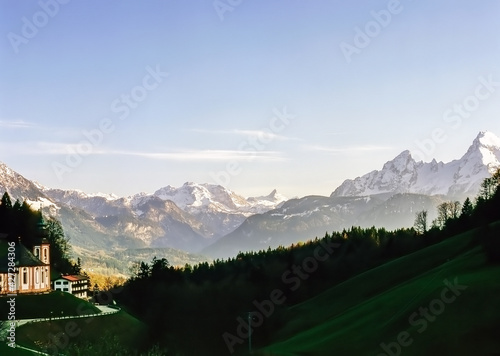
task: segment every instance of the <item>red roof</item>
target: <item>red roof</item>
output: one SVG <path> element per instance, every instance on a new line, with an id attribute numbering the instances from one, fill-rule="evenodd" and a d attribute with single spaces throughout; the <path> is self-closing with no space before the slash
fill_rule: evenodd
<path id="1" fill-rule="evenodd" d="M 74 281 L 87 280 L 88 278 L 84 276 L 74 275 L 64 275 L 60 277 L 62 278 L 70 281 Z"/>

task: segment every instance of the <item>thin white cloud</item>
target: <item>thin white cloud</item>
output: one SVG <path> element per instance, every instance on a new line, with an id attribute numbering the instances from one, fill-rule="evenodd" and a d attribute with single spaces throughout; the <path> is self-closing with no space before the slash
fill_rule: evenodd
<path id="1" fill-rule="evenodd" d="M 377 151 L 390 150 L 394 148 L 387 146 L 365 145 L 345 147 L 332 147 L 317 145 L 303 145 L 303 149 L 310 151 L 323 152 L 333 154 L 338 154 L 358 152 L 366 152 Z"/>
<path id="2" fill-rule="evenodd" d="M 9 153 L 11 155 L 31 155 L 35 156 L 42 155 L 62 155 L 70 153 L 73 148 L 73 151 L 76 147 L 76 145 L 60 143 L 46 142 L 42 142 L 24 141 L 22 142 L 0 142 L 0 151 Z"/>
<path id="3" fill-rule="evenodd" d="M 78 154 L 82 156 L 97 155 L 120 156 L 132 156 L 160 160 L 183 161 L 215 161 L 248 160 L 264 162 L 274 162 L 287 160 L 281 152 L 264 150 L 260 151 L 254 150 L 249 151 L 245 150 L 212 150 L 208 149 L 202 150 L 185 149 L 171 150 L 164 152 L 131 151 L 123 150 L 115 150 L 92 146 L 90 143 L 85 144 L 79 143 L 36 142 L 33 142 L 28 144 L 24 143 L 22 148 L 16 150 L 16 154 L 33 155 L 65 155 Z"/>
<path id="4" fill-rule="evenodd" d="M 274 162 L 286 160 L 279 151 L 251 151 L 223 150 L 177 150 L 179 151 L 167 152 L 144 152 L 122 151 L 111 151 L 103 154 L 122 155 L 135 156 L 153 159 L 164 160 L 197 161 L 219 161 L 242 160 L 253 160 Z"/>
<path id="5" fill-rule="evenodd" d="M 298 140 L 297 138 L 289 137 L 281 135 L 271 132 L 271 130 L 245 130 L 241 129 L 223 130 L 199 129 L 190 129 L 189 131 L 193 132 L 209 134 L 232 135 L 236 135 L 255 138 L 260 138 L 263 140 L 278 140 L 282 141 L 289 140 Z"/>
<path id="6" fill-rule="evenodd" d="M 37 125 L 33 123 L 28 122 L 21 120 L 0 120 L 0 128 L 21 129 L 33 129 L 37 127 Z"/>

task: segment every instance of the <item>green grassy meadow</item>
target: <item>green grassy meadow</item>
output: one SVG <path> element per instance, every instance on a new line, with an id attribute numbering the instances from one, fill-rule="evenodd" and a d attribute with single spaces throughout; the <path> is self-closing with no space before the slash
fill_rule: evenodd
<path id="1" fill-rule="evenodd" d="M 88 349 L 90 344 L 103 343 L 113 347 L 117 345 L 127 350 L 138 350 L 144 346 L 144 342 L 147 338 L 147 330 L 146 325 L 123 310 L 115 314 L 92 317 L 64 319 L 30 323 L 19 326 L 16 330 L 16 344 L 32 349 L 42 351 L 47 351 L 51 354 L 56 350 L 62 354 L 72 354 L 75 345 L 84 347 Z M 16 319 L 31 319 L 95 314 L 102 312 L 92 304 L 67 293 L 56 291 L 50 293 L 37 295 L 19 295 L 15 297 L 16 303 Z M 32 355 L 34 354 L 19 348 L 14 349 L 1 342 L 0 347 L 0 355 Z M 8 313 L 7 297 L 0 298 L 1 313 Z"/>
<path id="2" fill-rule="evenodd" d="M 144 324 L 124 311 L 119 311 L 118 313 L 104 316 L 75 319 L 67 319 L 27 324 L 20 327 L 17 331 L 17 340 L 20 345 L 42 351 L 47 349 L 52 351 L 56 349 L 63 354 L 74 345 L 82 345 L 91 344 L 104 338 L 112 340 L 126 349 L 130 350 L 139 349 L 146 338 L 146 328 Z M 53 336 L 61 335 L 57 342 L 56 342 Z M 67 335 L 62 337 L 62 332 Z"/>
<path id="3" fill-rule="evenodd" d="M 390 356 L 403 355 L 500 355 L 500 266 L 488 266 L 481 247 L 473 247 L 474 231 L 469 231 L 409 255 L 384 264 L 354 277 L 301 304 L 291 307 L 288 312 L 286 325 L 275 333 L 275 342 L 257 353 L 259 355 L 384 355 Z M 445 284 L 445 280 L 455 286 L 455 295 Z M 421 312 L 421 308 L 428 308 L 427 312 Z"/>
<path id="4" fill-rule="evenodd" d="M 82 315 L 100 313 L 100 310 L 92 304 L 87 302 L 68 293 L 57 291 L 53 291 L 47 294 L 31 295 L 23 295 L 19 294 L 15 298 L 16 319 L 28 319 L 43 318 L 58 317 L 72 315 Z M 8 297 L 0 297 L 0 315 L 8 315 L 9 307 L 7 303 Z"/>

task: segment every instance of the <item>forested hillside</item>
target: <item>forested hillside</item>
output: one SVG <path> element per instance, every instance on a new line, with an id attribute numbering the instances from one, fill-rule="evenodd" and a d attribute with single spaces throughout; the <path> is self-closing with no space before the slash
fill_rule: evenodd
<path id="1" fill-rule="evenodd" d="M 390 231 L 372 228 L 364 229 L 355 227 L 338 232 L 327 233 L 321 238 L 315 238 L 305 243 L 254 253 L 240 253 L 237 257 L 180 269 L 171 267 L 166 259 L 155 259 L 148 263 L 143 262 L 118 297 L 120 302 L 150 326 L 152 341 L 159 342 L 174 354 L 195 355 L 201 344 L 208 355 L 221 355 L 230 352 L 245 353 L 249 312 L 256 317 L 249 319 L 253 327 L 253 347 L 260 348 L 276 341 L 278 331 L 291 322 L 289 314 L 290 308 L 311 299 L 359 274 L 421 250 L 425 250 L 463 232 L 474 230 L 473 238 L 454 252 L 443 255 L 447 260 L 479 246 L 487 258 L 488 264 L 498 263 L 500 250 L 499 225 L 490 225 L 500 219 L 500 206 L 499 173 L 492 178 L 484 181 L 480 194 L 472 204 L 469 198 L 456 215 L 447 214 L 443 219 L 434 221 L 430 227 L 422 231 L 413 228 Z M 424 262 L 430 267 L 439 265 L 444 262 L 439 255 L 432 255 L 432 259 Z M 418 267 L 407 266 L 405 278 L 409 278 L 420 273 Z M 389 268 L 389 263 L 385 273 L 397 273 Z M 362 292 L 364 286 L 358 285 L 358 289 Z M 194 334 L 197 342 L 192 342 Z M 379 288 L 392 288 L 388 285 Z"/>

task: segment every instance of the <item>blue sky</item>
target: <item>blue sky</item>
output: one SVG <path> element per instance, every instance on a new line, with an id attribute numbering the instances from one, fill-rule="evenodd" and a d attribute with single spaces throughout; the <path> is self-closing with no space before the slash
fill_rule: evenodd
<path id="1" fill-rule="evenodd" d="M 288 197 L 331 193 L 342 181 L 375 170 L 407 148 L 419 159 L 448 161 L 461 157 L 481 129 L 500 134 L 500 3 L 496 1 L 343 1 L 293 0 L 259 1 L 235 0 L 149 1 L 1 0 L 0 13 L 0 160 L 20 173 L 47 186 L 128 195 L 142 191 L 151 192 L 165 185 L 181 186 L 185 181 L 220 183 L 245 196 L 266 194 L 274 188 Z"/>

